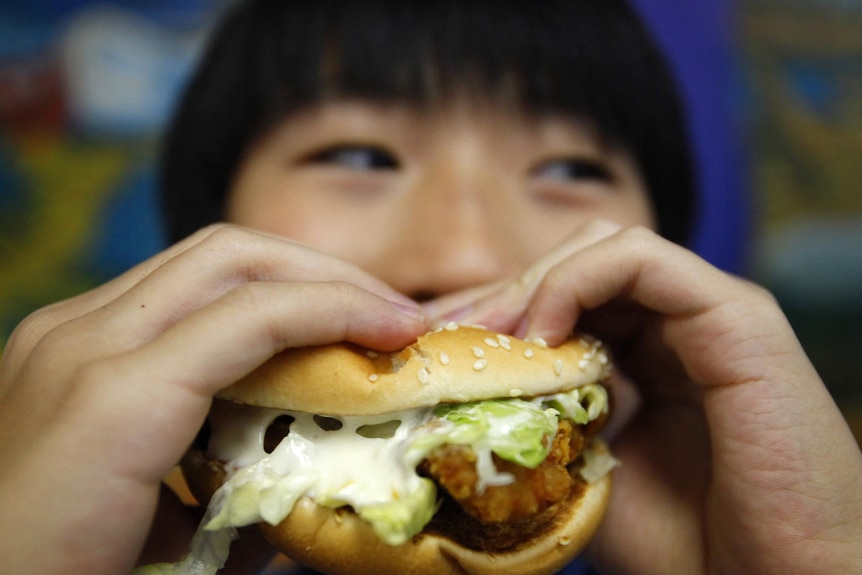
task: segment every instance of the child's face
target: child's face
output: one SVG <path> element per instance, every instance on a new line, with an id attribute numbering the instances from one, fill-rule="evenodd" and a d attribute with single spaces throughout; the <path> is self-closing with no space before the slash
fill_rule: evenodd
<path id="1" fill-rule="evenodd" d="M 376 106 L 352 101 L 325 104 L 291 116 L 247 153 L 232 188 L 227 215 L 235 223 L 286 236 L 357 264 L 404 293 L 421 300 L 517 274 L 568 236 L 584 222 L 600 216 L 627 225 L 655 226 L 648 195 L 633 162 L 622 151 L 603 148 L 586 126 L 559 117 L 531 120 L 495 107 L 481 108 L 463 103 L 431 113 L 404 106 Z"/>

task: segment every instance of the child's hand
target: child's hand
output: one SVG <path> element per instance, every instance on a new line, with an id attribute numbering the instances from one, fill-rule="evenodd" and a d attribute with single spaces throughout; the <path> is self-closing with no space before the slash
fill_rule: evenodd
<path id="1" fill-rule="evenodd" d="M 716 269 L 692 253 L 644 229 L 624 229 L 604 221 L 590 225 L 519 278 L 473 298 L 459 294 L 427 306 L 439 322 L 453 317 L 464 323 L 479 323 L 529 337 L 541 336 L 553 345 L 562 341 L 575 325 L 611 344 L 619 371 L 612 385 L 628 379 L 635 384 L 637 401 L 621 386 L 622 413 L 634 413 L 612 445 L 623 466 L 616 470 L 611 506 L 591 549 L 596 565 L 616 573 L 848 573 L 862 565 L 858 536 L 862 531 L 862 456 L 844 421 L 773 298 L 764 290 Z"/>
<path id="2" fill-rule="evenodd" d="M 229 226 L 210 227 L 93 291 L 36 312 L 17 329 L 6 348 L 0 372 L 0 522 L 5 524 L 0 542 L 0 573 L 128 573 L 142 548 L 155 513 L 160 480 L 175 465 L 201 426 L 213 395 L 284 348 L 346 340 L 385 350 L 401 348 L 427 329 L 417 305 L 356 268 L 290 241 Z M 176 516 L 172 525 L 159 528 L 189 532 Z M 178 541 L 181 552 L 188 540 Z"/>

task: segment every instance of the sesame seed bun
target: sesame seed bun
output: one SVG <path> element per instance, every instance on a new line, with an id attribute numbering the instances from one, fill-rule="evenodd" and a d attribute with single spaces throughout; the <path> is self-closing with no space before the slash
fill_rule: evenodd
<path id="1" fill-rule="evenodd" d="M 458 403 L 500 397 L 534 396 L 568 390 L 604 379 L 609 367 L 607 354 L 596 340 L 584 336 L 574 337 L 558 347 L 550 348 L 541 340 L 527 341 L 495 333 L 479 327 L 450 326 L 422 336 L 413 344 L 398 352 L 384 353 L 373 352 L 347 343 L 287 350 L 277 355 L 243 379 L 219 393 L 218 398 L 251 405 L 335 416 L 374 415 L 446 403 Z"/>

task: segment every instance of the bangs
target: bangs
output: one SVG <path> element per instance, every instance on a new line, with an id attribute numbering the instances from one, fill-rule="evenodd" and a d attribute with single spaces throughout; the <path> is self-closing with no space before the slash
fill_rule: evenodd
<path id="1" fill-rule="evenodd" d="M 431 108 L 456 96 L 513 105 L 534 114 L 562 113 L 593 121 L 605 136 L 624 141 L 621 125 L 625 117 L 640 113 L 631 111 L 632 74 L 650 73 L 653 64 L 635 61 L 636 53 L 599 50 L 599 46 L 632 46 L 631 15 L 613 0 L 541 2 L 433 0 L 424 2 L 321 0 L 309 3 L 269 2 L 272 14 L 267 15 L 271 52 L 256 59 L 259 65 L 256 75 L 263 106 L 265 125 L 304 106 L 340 97 L 403 102 Z"/>

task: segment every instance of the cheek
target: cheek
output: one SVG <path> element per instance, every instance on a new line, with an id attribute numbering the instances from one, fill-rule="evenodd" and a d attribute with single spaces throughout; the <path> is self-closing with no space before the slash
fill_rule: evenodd
<path id="1" fill-rule="evenodd" d="M 348 226 L 341 225 L 330 212 L 329 217 L 325 216 L 326 212 L 281 198 L 273 201 L 261 202 L 252 207 L 228 211 L 228 220 L 232 223 L 272 234 L 289 238 L 329 253 L 339 253 L 338 247 L 346 244 L 348 239 L 353 233 Z"/>
<path id="2" fill-rule="evenodd" d="M 226 219 L 231 223 L 273 234 L 297 239 L 308 232 L 313 226 L 304 212 L 296 206 L 291 205 L 285 195 L 265 188 L 257 188 L 247 185 L 241 185 L 231 193 L 226 212 Z"/>
<path id="3" fill-rule="evenodd" d="M 655 220 L 650 206 L 645 196 L 634 195 L 624 197 L 614 196 L 583 201 L 576 206 L 550 208 L 546 206 L 539 207 L 526 205 L 510 216 L 515 225 L 509 227 L 510 232 L 517 236 L 523 252 L 523 258 L 531 263 L 544 255 L 568 239 L 586 224 L 597 219 L 606 219 L 626 227 L 633 226 L 642 226 L 652 229 L 656 228 Z"/>
<path id="4" fill-rule="evenodd" d="M 251 161 L 239 174 L 231 190 L 226 210 L 226 219 L 231 223 L 269 233 L 290 238 L 305 243 L 310 243 L 319 232 L 320 225 L 313 205 L 303 199 L 304 196 L 294 193 L 294 187 L 289 179 L 285 180 L 279 172 L 271 170 L 262 162 L 256 163 Z"/>
<path id="5" fill-rule="evenodd" d="M 227 220 L 231 223 L 291 239 L 354 263 L 360 263 L 364 256 L 362 252 L 377 244 L 374 230 L 384 229 L 380 226 L 367 226 L 358 221 L 354 210 L 342 205 L 336 205 L 323 199 L 324 195 L 304 194 L 280 187 L 237 187 L 231 197 L 227 211 Z"/>
<path id="6" fill-rule="evenodd" d="M 657 226 L 652 207 L 650 202 L 645 192 L 640 192 L 636 193 L 631 193 L 618 200 L 600 208 L 597 212 L 596 217 L 613 220 L 617 223 L 627 227 L 634 226 L 642 226 L 655 230 Z"/>

